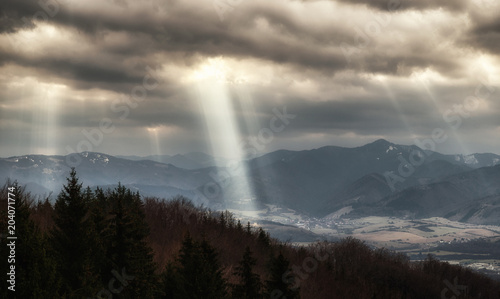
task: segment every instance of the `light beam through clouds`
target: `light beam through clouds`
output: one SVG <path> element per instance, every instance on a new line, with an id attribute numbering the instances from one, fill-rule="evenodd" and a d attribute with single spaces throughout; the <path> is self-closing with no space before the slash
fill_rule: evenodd
<path id="1" fill-rule="evenodd" d="M 359 146 L 375 140 L 378 136 L 403 144 L 412 144 L 415 136 L 425 137 L 435 128 L 445 126 L 436 106 L 443 112 L 462 102 L 463 96 L 473 94 L 478 75 L 486 76 L 490 85 L 500 89 L 499 23 L 500 11 L 495 1 L 471 1 L 443 0 L 439 1 L 391 0 L 244 1 L 226 13 L 222 22 L 211 1 L 168 1 L 152 0 L 145 3 L 130 0 L 110 1 L 58 1 L 58 6 L 46 7 L 52 1 L 31 1 L 1 0 L 0 5 L 0 118 L 1 157 L 25 154 L 67 154 L 66 147 L 79 144 L 82 129 L 93 130 L 100 119 L 106 117 L 115 121 L 116 130 L 92 150 L 115 155 L 149 155 L 149 141 L 153 133 L 143 134 L 153 124 L 158 127 L 159 146 L 162 153 L 172 155 L 206 150 L 199 145 L 210 143 L 197 122 L 203 110 L 189 105 L 191 83 L 215 72 L 216 77 L 224 74 L 217 66 L 221 61 L 232 70 L 244 71 L 244 81 L 226 76 L 226 94 L 235 94 L 232 118 L 241 126 L 237 136 L 247 137 L 265 125 L 263 121 L 272 116 L 272 108 L 286 105 L 300 116 L 285 134 L 278 134 L 266 151 L 281 149 L 307 149 L 330 145 Z M 497 129 L 500 125 L 500 100 L 497 92 L 487 99 L 483 99 L 465 126 L 457 133 L 468 152 L 499 152 Z M 109 108 L 118 95 L 127 94 L 135 87 L 143 83 L 145 66 L 162 65 L 161 77 L 165 79 L 125 120 L 117 119 L 117 114 Z M 450 132 L 450 141 L 439 148 L 444 153 L 458 153 L 456 137 Z M 43 83 L 66 87 L 50 97 L 39 87 Z M 342 44 L 348 44 L 357 49 L 347 63 Z M 431 83 L 428 90 L 421 87 L 415 74 L 423 74 Z M 374 86 L 373 77 L 383 78 L 382 86 Z M 22 82 L 23 88 L 14 87 Z"/>
<path id="2" fill-rule="evenodd" d="M 238 193 L 241 197 L 237 200 L 244 201 L 252 206 L 252 210 L 255 210 L 252 202 L 254 197 L 251 184 L 248 180 L 246 164 L 243 161 L 245 157 L 239 142 L 240 138 L 240 131 L 235 116 L 235 111 L 229 93 L 227 78 L 227 67 L 224 62 L 224 58 L 219 57 L 214 59 L 210 59 L 197 70 L 193 74 L 192 78 L 196 85 L 197 91 L 197 100 L 206 124 L 206 130 L 208 134 L 213 156 L 225 157 L 233 160 L 238 167 L 230 167 L 233 165 L 217 165 L 228 169 L 230 177 L 222 179 L 230 181 L 220 184 L 223 186 L 227 184 L 238 190 Z"/>
<path id="3" fill-rule="evenodd" d="M 161 129 L 157 127 L 149 127 L 145 129 L 148 131 L 150 141 L 151 149 L 151 155 L 156 155 L 160 156 L 161 155 L 160 144 L 158 135 L 158 131 Z"/>

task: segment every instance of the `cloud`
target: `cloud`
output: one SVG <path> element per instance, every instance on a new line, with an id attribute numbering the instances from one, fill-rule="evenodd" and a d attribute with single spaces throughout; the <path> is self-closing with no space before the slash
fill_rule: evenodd
<path id="1" fill-rule="evenodd" d="M 16 135 L 31 139 L 7 151 L 14 154 L 15 148 L 30 147 L 48 138 L 33 138 L 46 127 L 58 132 L 56 151 L 64 151 L 64 144 L 74 144 L 82 137 L 81 130 L 95 128 L 103 117 L 112 119 L 117 131 L 108 135 L 101 151 L 112 151 L 112 143 L 123 149 L 133 139 L 148 143 L 147 127 L 159 127 L 164 147 L 184 151 L 209 143 L 204 134 L 203 113 L 197 103 L 204 92 L 197 93 L 193 75 L 213 59 L 220 59 L 227 69 L 228 87 L 234 100 L 238 123 L 244 127 L 250 117 L 259 129 L 268 126 L 274 110 L 286 108 L 298 117 L 267 148 L 289 147 L 294 149 L 307 144 L 335 143 L 335 137 L 345 145 L 360 144 L 380 137 L 411 143 L 415 136 L 428 136 L 434 128 L 448 126 L 441 115 L 444 111 L 462 103 L 467 95 L 473 95 L 481 76 L 497 88 L 500 77 L 497 36 L 500 32 L 497 12 L 485 8 L 486 2 L 470 4 L 466 1 L 402 1 L 400 6 L 396 1 L 289 1 L 243 1 L 227 10 L 222 21 L 211 1 L 78 1 L 62 0 L 44 7 L 37 2 L 6 0 L 0 4 L 0 10 L 5 12 L 0 18 L 0 103 L 2 120 L 1 135 L 13 141 Z M 498 93 L 494 93 L 464 124 L 463 131 L 489 140 L 499 125 Z M 152 68 L 159 86 L 147 91 L 146 99 L 137 102 L 124 118 L 124 98 L 130 97 L 135 88 L 142 85 Z M 237 99 L 243 94 L 246 101 L 251 98 L 255 113 L 247 111 Z M 135 144 L 129 148 L 131 154 L 150 149 Z M 254 129 L 243 130 L 242 137 L 256 133 Z M 490 142 L 484 140 L 481 147 L 486 148 Z M 387 8 L 391 2 L 394 9 Z"/>
<path id="2" fill-rule="evenodd" d="M 462 40 L 463 44 L 475 47 L 486 51 L 498 57 L 498 49 L 500 46 L 500 14 L 497 9 L 500 8 L 500 3 L 496 3 L 489 11 L 479 10 L 472 14 L 471 18 L 474 22 L 470 29 Z"/>
<path id="3" fill-rule="evenodd" d="M 369 6 L 378 10 L 386 11 L 407 10 L 419 10 L 440 9 L 444 9 L 452 11 L 462 11 L 468 7 L 468 1 L 464 0 L 396 0 L 339 0 L 339 2 Z"/>

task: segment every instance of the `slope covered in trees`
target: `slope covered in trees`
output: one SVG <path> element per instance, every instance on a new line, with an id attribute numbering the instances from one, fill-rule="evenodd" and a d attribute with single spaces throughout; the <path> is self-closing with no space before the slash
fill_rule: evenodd
<path id="1" fill-rule="evenodd" d="M 8 187 L 14 187 L 17 231 L 16 264 L 16 294 L 8 290 L 9 283 L 4 278 L 0 283 L 0 298 L 75 298 L 289 298 L 453 298 L 500 298 L 500 283 L 465 268 L 441 262 L 429 257 L 424 262 L 411 263 L 406 256 L 383 249 L 373 250 L 359 240 L 348 238 L 338 243 L 319 242 L 306 247 L 297 247 L 273 239 L 264 231 L 249 223 L 243 224 L 227 212 L 215 212 L 192 205 L 188 199 L 180 197 L 169 200 L 145 198 L 120 185 L 112 190 L 83 188 L 73 170 L 54 205 L 43 199 L 36 203 L 35 197 L 8 181 L 0 191 L 0 232 L 2 237 L 0 247 L 2 272 L 8 273 L 7 220 Z"/>

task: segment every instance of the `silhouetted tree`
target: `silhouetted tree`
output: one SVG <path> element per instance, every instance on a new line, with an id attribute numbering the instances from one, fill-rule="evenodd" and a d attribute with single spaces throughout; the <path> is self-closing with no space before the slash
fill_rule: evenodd
<path id="1" fill-rule="evenodd" d="M 291 289 L 294 285 L 294 277 L 290 276 L 284 277 L 287 272 L 290 271 L 289 265 L 289 261 L 280 252 L 277 257 L 272 256 L 269 262 L 268 267 L 270 276 L 265 285 L 266 287 L 266 297 L 275 298 L 282 298 L 291 299 L 300 298 L 298 289 Z"/>
<path id="2" fill-rule="evenodd" d="M 6 266 L 15 265 L 15 270 L 16 282 L 15 293 L 7 290 L 10 285 L 5 285 L 7 279 L 2 279 L 2 291 L 7 291 L 0 297 L 5 298 L 9 297 L 7 293 L 14 294 L 19 298 L 40 298 L 57 297 L 60 281 L 56 271 L 55 263 L 51 256 L 47 253 L 47 240 L 35 224 L 30 218 L 30 207 L 32 203 L 31 195 L 25 192 L 25 189 L 19 186 L 17 182 L 12 184 L 8 181 L 4 187 L 6 199 L 9 197 L 15 200 L 11 206 L 15 212 L 5 219 L 12 219 L 15 223 L 15 235 L 18 239 L 14 240 L 15 248 L 15 255 L 11 257 L 13 262 Z M 0 251 L 2 258 L 2 262 L 7 261 L 10 254 L 10 248 L 6 245 L 13 240 L 2 239 Z M 8 268 L 5 273 L 10 272 Z M 8 192 L 12 194 L 8 197 Z M 4 192 L 0 192 L 3 196 Z"/>
<path id="3" fill-rule="evenodd" d="M 184 239 L 177 261 L 179 265 L 176 267 L 171 264 L 167 265 L 163 275 L 164 292 L 167 298 L 214 298 L 227 298 L 226 283 L 222 276 L 222 269 L 218 260 L 218 255 L 213 247 L 205 240 L 200 243 L 193 241 L 189 234 Z"/>
<path id="4" fill-rule="evenodd" d="M 86 189 L 84 197 L 90 204 L 90 227 L 89 227 L 93 245 L 91 249 L 92 251 L 92 260 L 97 273 L 101 280 L 101 285 L 105 285 L 109 282 L 110 270 L 109 260 L 106 255 L 107 253 L 109 243 L 110 231 L 106 230 L 110 219 L 109 214 L 109 210 L 108 199 L 101 188 L 97 187 L 95 192 L 91 192 L 90 187 Z"/>
<path id="5" fill-rule="evenodd" d="M 237 223 L 236 227 L 239 232 L 242 232 L 243 231 L 243 227 L 239 219 L 237 222 Z"/>
<path id="6" fill-rule="evenodd" d="M 269 234 L 262 229 L 262 227 L 259 227 L 258 232 L 258 239 L 261 244 L 267 247 L 270 245 L 270 238 Z"/>
<path id="7" fill-rule="evenodd" d="M 62 284 L 63 292 L 69 296 L 88 296 L 95 292 L 97 286 L 98 278 L 95 272 L 92 268 L 91 253 L 92 239 L 90 235 L 90 226 L 88 208 L 88 202 L 86 202 L 81 190 L 82 185 L 78 180 L 74 167 L 70 173 L 67 183 L 58 197 L 54 209 L 54 220 L 55 226 L 51 233 L 51 243 L 57 263 L 57 267 L 58 271 L 62 277 Z"/>
<path id="8" fill-rule="evenodd" d="M 157 295 L 158 279 L 155 274 L 156 267 L 153 261 L 153 256 L 152 251 L 147 242 L 147 238 L 149 234 L 149 228 L 145 220 L 142 203 L 138 193 L 134 194 L 127 188 L 121 184 L 108 195 L 109 212 L 106 221 L 107 225 L 102 234 L 107 238 L 104 242 L 105 246 L 106 257 L 108 261 L 107 268 L 103 271 L 103 275 L 107 273 L 110 280 L 117 275 L 116 272 L 121 273 L 126 276 L 124 280 L 116 283 L 121 298 L 151 298 Z"/>
<path id="9" fill-rule="evenodd" d="M 252 231 L 252 228 L 250 222 L 247 222 L 246 231 L 247 234 L 251 235 Z"/>
<path id="10" fill-rule="evenodd" d="M 253 272 L 253 268 L 256 264 L 256 259 L 252 257 L 252 253 L 249 247 L 247 246 L 244 253 L 243 258 L 239 263 L 234 274 L 240 278 L 240 284 L 233 285 L 233 298 L 251 299 L 262 298 L 260 291 L 261 285 L 259 275 Z"/>

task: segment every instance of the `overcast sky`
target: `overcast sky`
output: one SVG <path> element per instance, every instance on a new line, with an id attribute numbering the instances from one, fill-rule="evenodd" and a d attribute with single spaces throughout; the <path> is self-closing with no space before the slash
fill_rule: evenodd
<path id="1" fill-rule="evenodd" d="M 89 150 L 117 155 L 171 154 L 210 150 L 210 143 L 219 140 L 206 113 L 216 113 L 221 101 L 213 97 L 215 89 L 225 91 L 231 100 L 230 116 L 236 121 L 226 123 L 238 133 L 238 138 L 249 144 L 251 139 L 260 152 L 266 152 L 282 148 L 297 150 L 315 148 L 327 145 L 358 146 L 383 138 L 395 143 L 406 144 L 443 135 L 435 150 L 447 153 L 500 152 L 500 3 L 496 0 L 325 0 L 321 1 L 261 0 L 120 0 L 56 1 L 1 0 L 0 8 L 0 157 L 27 154 L 67 154 L 72 151 Z"/>

